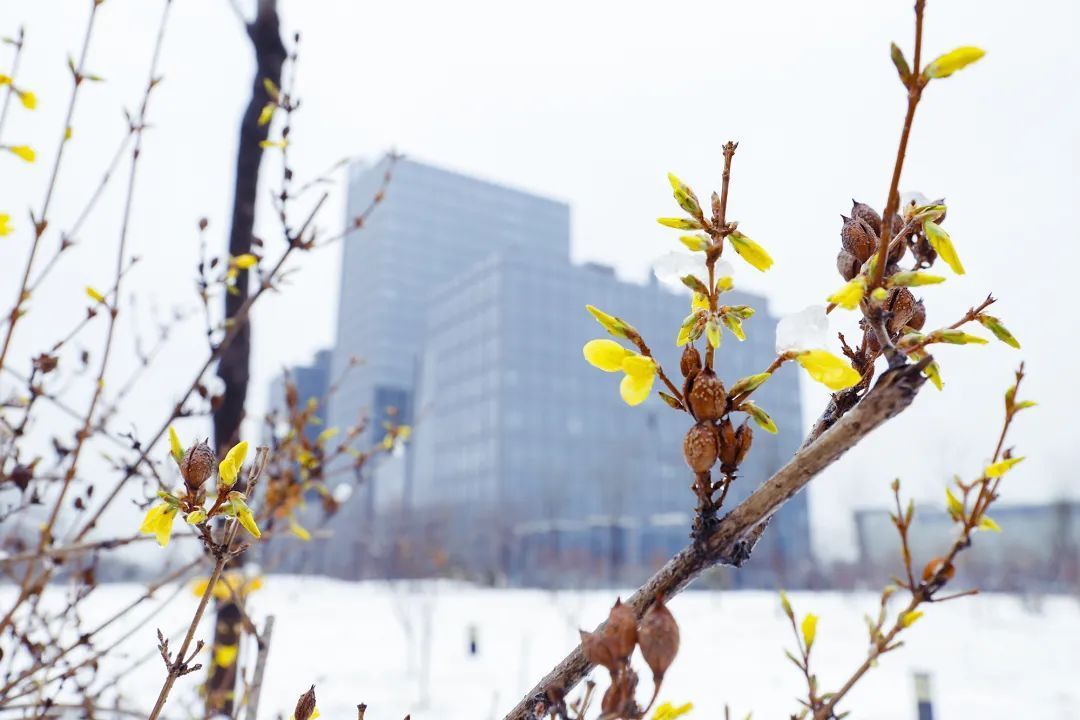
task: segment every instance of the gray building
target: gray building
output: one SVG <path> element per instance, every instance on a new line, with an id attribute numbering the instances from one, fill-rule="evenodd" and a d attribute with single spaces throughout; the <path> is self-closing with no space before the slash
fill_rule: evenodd
<path id="1" fill-rule="evenodd" d="M 609 267 L 572 264 L 569 257 L 569 210 L 567 205 L 406 160 L 399 163 L 387 197 L 356 241 L 345 244 L 337 345 L 330 364 L 334 378 L 353 355 L 365 359 L 329 402 L 329 424 L 345 427 L 367 412 L 378 426 L 390 405 L 416 429 L 405 456 L 382 461 L 354 499 L 328 524 L 336 537 L 324 548 L 305 551 L 307 570 L 347 577 L 456 571 L 529 584 L 613 583 L 637 581 L 687 542 L 694 500 L 681 448 L 689 420 L 654 397 L 635 409 L 621 403 L 617 378 L 590 367 L 581 355 L 583 343 L 606 334 L 584 310 L 590 302 L 635 324 L 669 372 L 678 376 L 675 334 L 688 309 L 688 297 L 651 284 L 621 282 Z M 796 371 L 780 372 L 758 394 L 782 430 L 776 437 L 760 432 L 727 503 L 737 502 L 785 462 L 798 447 L 802 427 Z M 805 494 L 785 505 L 740 581 L 797 584 L 810 567 L 810 544 Z M 735 293 L 730 302 L 754 305 L 758 313 L 745 324 L 747 340 L 740 344 L 729 333 L 718 356 L 720 376 L 729 383 L 771 362 L 775 323 L 763 298 Z M 351 174 L 349 217 L 364 208 L 382 179 L 383 162 Z"/>

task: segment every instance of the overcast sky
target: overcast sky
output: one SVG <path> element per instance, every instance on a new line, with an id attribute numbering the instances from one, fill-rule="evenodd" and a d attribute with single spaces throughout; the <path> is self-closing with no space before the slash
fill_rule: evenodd
<path id="1" fill-rule="evenodd" d="M 884 203 L 905 99 L 888 56 L 893 39 L 911 55 L 911 2 L 611 2 L 399 1 L 378 3 L 280 0 L 286 30 L 303 32 L 298 83 L 303 100 L 290 149 L 301 180 L 347 155 L 375 156 L 391 146 L 422 160 L 565 200 L 572 205 L 573 256 L 613 264 L 624 278 L 643 282 L 651 259 L 675 246 L 675 235 L 653 221 L 674 209 L 664 173 L 673 170 L 705 196 L 719 184 L 723 141 L 739 140 L 729 213 L 778 260 L 765 276 L 738 262 L 737 285 L 765 293 L 781 315 L 821 301 L 842 282 L 834 268 L 841 218 L 853 196 L 879 207 Z M 929 1 L 925 39 L 927 57 L 966 43 L 987 49 L 983 62 L 927 89 L 916 122 L 901 188 L 948 198 L 948 226 L 969 274 L 926 290 L 930 327 L 951 323 L 991 290 L 1001 300 L 994 310 L 1024 343 L 1022 352 L 997 344 L 939 351 L 946 392 L 923 391 L 914 407 L 814 482 L 811 498 L 818 552 L 836 556 L 850 548 L 849 508 L 887 502 L 889 481 L 899 474 L 918 497 L 940 503 L 943 483 L 953 472 L 972 477 L 991 453 L 1001 416 L 1001 394 L 1021 358 L 1031 372 L 1024 396 L 1040 401 L 1011 438 L 1030 459 L 1005 483 L 1010 502 L 1075 495 L 1078 324 L 1071 304 L 1079 255 L 1076 217 L 1080 58 L 1074 47 L 1080 9 L 1069 0 Z M 210 242 L 221 248 L 227 233 L 237 126 L 254 70 L 248 42 L 226 0 L 174 0 L 161 63 L 164 80 L 153 100 L 133 218 L 132 249 L 145 259 L 126 287 L 140 298 L 137 313 L 122 320 L 123 340 L 108 386 L 119 385 L 132 368 L 132 322 L 149 329 L 152 308 L 192 307 L 197 218 L 210 218 Z M 0 5 L 0 33 L 12 35 L 23 22 L 29 35 L 19 79 L 39 96 L 37 112 L 12 109 L 2 141 L 31 143 L 41 154 L 35 166 L 0 156 L 0 211 L 10 212 L 22 231 L 0 240 L 2 307 L 10 304 L 29 243 L 25 207 L 39 208 L 69 92 L 65 57 L 78 53 L 89 3 L 57 0 L 5 0 Z M 162 4 L 159 0 L 107 0 L 100 11 L 87 66 L 107 81 L 85 87 L 76 112 L 73 140 L 51 213 L 55 228 L 69 228 L 126 130 L 120 108 L 138 104 Z M 283 366 L 303 361 L 334 340 L 339 249 L 302 257 L 287 292 L 262 302 L 255 315 L 254 413 L 265 407 L 265 382 Z M 15 340 L 20 364 L 71 328 L 85 305 L 84 286 L 110 284 L 123 183 L 115 183 L 71 252 L 39 293 Z M 143 434 L 155 429 L 173 401 L 168 389 L 190 377 L 200 341 L 198 316 L 179 329 L 158 372 L 146 378 L 128 409 Z M 280 234 L 265 202 L 258 227 L 273 255 L 280 249 Z M 822 408 L 828 394 L 805 384 L 806 423 Z M 337 195 L 321 222 L 332 230 L 342 219 Z M 276 185 L 280 171 L 272 161 L 264 166 L 266 181 Z M 97 348 L 103 324 L 85 335 L 86 347 Z M 186 435 L 209 431 L 193 419 L 181 428 Z M 2 49 L 0 69 L 10 63 L 10 49 Z M 45 258 L 59 236 L 49 232 Z"/>

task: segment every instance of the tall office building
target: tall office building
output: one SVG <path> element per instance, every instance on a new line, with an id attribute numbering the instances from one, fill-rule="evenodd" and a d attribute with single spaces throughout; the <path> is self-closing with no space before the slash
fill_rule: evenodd
<path id="1" fill-rule="evenodd" d="M 416 429 L 404 456 L 381 462 L 358 495 L 328 524 L 335 538 L 324 547 L 305 550 L 305 569 L 344 577 L 457 570 L 530 584 L 634 581 L 686 544 L 694 501 L 681 449 L 689 419 L 655 397 L 632 409 L 619 399 L 617 377 L 593 369 L 580 355 L 583 343 L 606 334 L 583 309 L 588 302 L 622 316 L 641 330 L 668 371 L 678 377 L 677 327 L 688 311 L 688 298 L 653 283 L 642 285 L 620 281 L 609 267 L 569 262 L 569 210 L 567 205 L 406 160 L 399 163 L 385 201 L 344 253 L 337 343 L 330 363 L 335 378 L 352 356 L 364 358 L 329 403 L 329 423 L 347 427 L 364 411 L 378 424 L 391 406 Z M 798 446 L 802 426 L 796 372 L 779 372 L 758 394 L 782 430 L 777 437 L 759 431 L 728 502 L 736 502 L 783 464 Z M 796 583 L 811 559 L 806 500 L 801 494 L 782 510 L 742 578 L 783 575 Z M 762 298 L 735 292 L 730 302 L 753 305 L 758 313 L 745 323 L 747 340 L 741 344 L 727 333 L 717 369 L 727 384 L 771 362 L 775 322 Z M 386 161 L 351 172 L 349 217 L 366 206 L 382 179 Z"/>

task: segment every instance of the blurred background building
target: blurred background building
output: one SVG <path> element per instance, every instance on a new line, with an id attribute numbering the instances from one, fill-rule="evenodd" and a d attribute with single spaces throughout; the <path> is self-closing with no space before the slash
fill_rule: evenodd
<path id="1" fill-rule="evenodd" d="M 344 245 L 337 345 L 330 353 L 328 377 L 339 378 L 353 357 L 363 358 L 328 401 L 326 424 L 345 428 L 367 415 L 370 430 L 362 442 L 371 442 L 391 415 L 415 428 L 406 452 L 380 462 L 352 499 L 326 524 L 332 539 L 314 541 L 285 559 L 280 569 L 349 578 L 457 573 L 496 582 L 551 586 L 628 583 L 641 580 L 686 543 L 695 503 L 681 449 L 688 419 L 653 396 L 640 407 L 628 408 L 618 396 L 618 376 L 602 373 L 584 362 L 580 348 L 590 339 L 607 336 L 583 308 L 589 302 L 625 318 L 640 330 L 661 362 L 678 375 L 677 327 L 688 311 L 689 295 L 669 291 L 654 280 L 645 285 L 620 281 L 610 267 L 571 263 L 568 205 L 409 160 L 398 161 L 389 193 L 366 227 L 363 241 Z M 791 458 L 802 438 L 797 372 L 778 373 L 757 395 L 782 430 L 775 437 L 761 431 L 727 502 L 730 507 Z M 811 554 L 806 495 L 801 493 L 783 508 L 748 565 L 736 575 L 741 584 L 796 586 L 811 572 Z M 735 292 L 728 303 L 753 305 L 758 313 L 745 323 L 747 341 L 740 343 L 727 333 L 717 369 L 727 385 L 768 365 L 773 358 L 774 319 L 762 297 Z M 387 165 L 385 161 L 351 169 L 348 218 L 361 212 L 377 189 Z"/>

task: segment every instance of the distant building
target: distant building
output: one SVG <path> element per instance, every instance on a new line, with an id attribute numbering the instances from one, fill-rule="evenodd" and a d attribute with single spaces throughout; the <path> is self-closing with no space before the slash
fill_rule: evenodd
<path id="1" fill-rule="evenodd" d="M 962 553 L 957 564 L 958 585 L 967 584 L 989 590 L 1014 591 L 1039 590 L 1075 590 L 1080 582 L 1080 501 L 1064 500 L 1052 503 L 1027 505 L 996 504 L 989 513 L 1002 529 L 1001 533 L 979 531 L 971 548 Z M 858 541 L 860 574 L 865 578 L 879 578 L 883 580 L 901 571 L 901 554 L 899 537 L 886 510 L 857 510 L 855 517 Z M 946 552 L 958 534 L 956 525 L 941 507 L 917 507 L 909 541 L 916 569 L 919 573 L 929 560 Z"/>
<path id="2" fill-rule="evenodd" d="M 569 208 L 564 204 L 406 160 L 398 164 L 389 193 L 356 242 L 345 244 L 337 345 L 330 364 L 335 378 L 352 355 L 364 358 L 329 403 L 329 423 L 344 427 L 369 412 L 378 431 L 389 406 L 416 428 L 405 455 L 380 464 L 372 477 L 329 524 L 335 540 L 304 552 L 306 570 L 345 577 L 458 571 L 517 583 L 555 585 L 627 582 L 640 579 L 688 542 L 694 499 L 680 448 L 689 420 L 655 397 L 632 409 L 618 398 L 618 377 L 595 370 L 581 358 L 582 344 L 605 334 L 583 308 L 593 302 L 635 324 L 669 372 L 678 377 L 677 326 L 688 311 L 688 297 L 660 287 L 621 282 L 610 268 L 569 261 Z M 780 372 L 758 394 L 782 431 L 775 437 L 761 431 L 728 499 L 729 508 L 775 471 L 799 448 L 801 425 L 797 372 Z M 806 496 L 800 493 L 780 513 L 738 580 L 771 585 L 781 576 L 794 585 L 810 570 L 810 546 Z M 774 321 L 763 298 L 734 292 L 731 302 L 754 305 L 758 313 L 746 323 L 746 343 L 726 334 L 717 369 L 727 384 L 766 366 L 773 358 Z M 349 216 L 365 206 L 382 177 L 383 163 L 351 174 Z"/>

